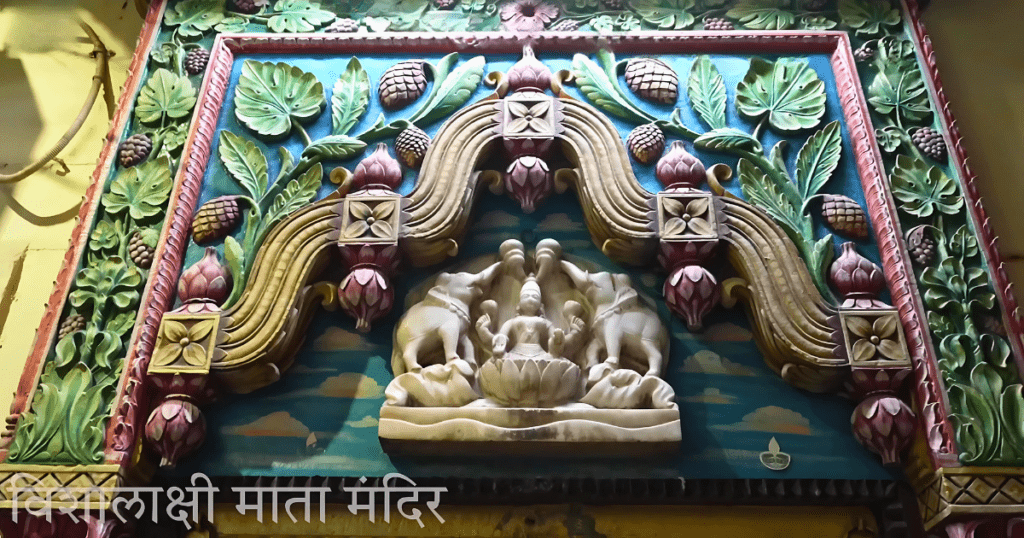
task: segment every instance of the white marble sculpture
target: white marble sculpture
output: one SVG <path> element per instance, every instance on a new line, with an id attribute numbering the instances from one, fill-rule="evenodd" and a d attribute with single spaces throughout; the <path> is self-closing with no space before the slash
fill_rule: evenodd
<path id="1" fill-rule="evenodd" d="M 396 377 L 388 386 L 379 429 L 381 438 L 409 440 L 518 442 L 523 440 L 569 442 L 649 441 L 661 443 L 679 441 L 678 412 L 672 388 L 660 378 L 668 356 L 668 333 L 654 310 L 646 305 L 624 274 L 591 272 L 563 258 L 557 240 L 541 240 L 529 264 L 523 244 L 511 239 L 501 245 L 497 261 L 486 261 L 482 270 L 439 274 L 423 298 L 410 306 L 396 328 L 392 363 Z"/>

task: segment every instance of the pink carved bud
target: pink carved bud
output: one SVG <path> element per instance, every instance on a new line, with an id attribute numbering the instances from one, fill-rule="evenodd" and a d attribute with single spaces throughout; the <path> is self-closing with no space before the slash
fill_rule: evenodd
<path id="1" fill-rule="evenodd" d="M 844 298 L 843 307 L 864 308 L 876 308 L 889 306 L 877 298 L 886 285 L 884 276 L 880 268 L 857 252 L 854 243 L 848 241 L 842 245 L 842 253 L 839 258 L 834 261 L 830 269 L 830 278 L 834 286 Z"/>
<path id="2" fill-rule="evenodd" d="M 505 186 L 513 198 L 519 202 L 524 213 L 532 213 L 538 204 L 550 195 L 553 188 L 552 176 L 546 162 L 534 156 L 523 156 L 516 159 L 508 168 L 504 178 Z"/>
<path id="3" fill-rule="evenodd" d="M 145 429 L 146 440 L 162 458 L 161 467 L 174 467 L 182 457 L 194 452 L 203 442 L 206 434 L 206 422 L 199 408 L 183 395 L 174 395 L 160 403 L 153 411 L 147 421 Z"/>
<path id="4" fill-rule="evenodd" d="M 698 188 L 706 179 L 706 169 L 702 162 L 687 151 L 683 142 L 677 140 L 672 143 L 670 151 L 657 162 L 655 172 L 657 178 L 666 189 L 679 188 Z"/>
<path id="5" fill-rule="evenodd" d="M 203 258 L 187 269 L 182 275 L 178 284 L 178 298 L 183 302 L 207 300 L 219 305 L 227 299 L 231 291 L 233 281 L 232 274 L 229 268 L 221 263 L 216 249 L 212 247 L 207 247 Z"/>
<path id="6" fill-rule="evenodd" d="M 916 420 L 916 416 L 907 404 L 892 394 L 875 394 L 869 396 L 856 407 L 851 419 L 853 433 L 860 443 L 870 450 L 878 454 L 886 465 L 899 463 L 899 454 L 910 445 L 913 439 Z"/>
<path id="7" fill-rule="evenodd" d="M 659 247 L 658 260 L 662 267 L 669 271 L 681 265 L 694 265 L 701 264 L 710 260 L 716 251 L 719 241 L 715 240 L 689 241 L 659 241 Z"/>
<path id="8" fill-rule="evenodd" d="M 718 282 L 708 270 L 698 265 L 688 265 L 677 268 L 671 273 L 664 286 L 664 293 L 666 301 L 671 311 L 684 320 L 691 331 L 702 331 L 702 318 L 717 305 L 720 299 L 720 290 Z"/>
<path id="9" fill-rule="evenodd" d="M 377 268 L 367 265 L 360 265 L 352 269 L 339 286 L 338 293 L 342 308 L 357 320 L 356 329 L 361 332 L 367 332 L 371 329 L 370 323 L 386 315 L 390 310 L 394 302 L 394 291 L 387 278 Z"/>
<path id="10" fill-rule="evenodd" d="M 375 152 L 360 162 L 353 173 L 352 186 L 353 190 L 361 190 L 370 187 L 382 187 L 394 191 L 401 185 L 403 177 L 400 163 L 389 154 L 387 144 L 379 143 Z"/>
<path id="11" fill-rule="evenodd" d="M 532 49 L 530 46 L 525 46 L 523 52 L 523 57 L 508 71 L 507 76 L 509 87 L 509 91 L 514 92 L 526 88 L 532 88 L 543 91 L 550 86 L 552 75 L 550 69 L 536 58 Z"/>

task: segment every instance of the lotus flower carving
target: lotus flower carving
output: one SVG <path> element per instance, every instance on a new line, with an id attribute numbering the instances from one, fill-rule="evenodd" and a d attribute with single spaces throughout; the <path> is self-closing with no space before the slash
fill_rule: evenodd
<path id="1" fill-rule="evenodd" d="M 526 359 L 497 359 L 489 361 L 481 367 L 479 375 L 480 387 L 486 397 L 505 407 L 546 408 L 557 407 L 577 398 L 582 388 L 582 372 L 576 364 L 564 359 L 550 359 L 546 358 Z"/>

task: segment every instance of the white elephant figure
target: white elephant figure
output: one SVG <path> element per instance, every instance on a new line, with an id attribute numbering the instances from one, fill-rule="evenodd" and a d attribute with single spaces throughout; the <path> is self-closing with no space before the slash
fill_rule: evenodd
<path id="1" fill-rule="evenodd" d="M 449 363 L 460 358 L 465 361 L 456 363 L 460 370 L 471 369 L 462 373 L 468 377 L 472 375 L 477 366 L 473 346 L 467 331 L 471 327 L 470 314 L 471 305 L 485 293 L 494 279 L 500 272 L 501 262 L 497 262 L 478 273 L 441 273 L 425 299 L 411 306 L 401 319 L 395 334 L 392 366 L 395 377 L 407 372 L 418 373 L 424 365 L 422 361 L 432 356 L 437 357 L 433 362 Z M 458 353 L 461 345 L 462 355 Z"/>
<path id="2" fill-rule="evenodd" d="M 619 368 L 621 357 L 625 355 L 647 366 L 645 373 L 641 367 L 640 372 L 650 376 L 660 376 L 667 360 L 669 339 L 667 330 L 655 312 L 641 302 L 627 275 L 605 272 L 591 273 L 563 260 L 561 266 L 576 288 L 586 296 L 595 311 L 590 326 L 592 339 L 585 351 L 586 367 L 591 370 L 591 382 L 595 382 L 610 370 Z M 605 368 L 593 369 L 599 363 L 601 351 L 606 351 Z"/>

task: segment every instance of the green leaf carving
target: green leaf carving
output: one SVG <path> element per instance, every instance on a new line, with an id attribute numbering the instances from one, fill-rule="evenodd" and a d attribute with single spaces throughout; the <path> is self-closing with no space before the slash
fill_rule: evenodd
<path id="1" fill-rule="evenodd" d="M 713 130 L 699 136 L 694 142 L 695 146 L 700 149 L 718 151 L 742 150 L 760 153 L 764 150 L 760 142 L 744 131 L 738 129 L 726 127 Z"/>
<path id="2" fill-rule="evenodd" d="M 165 15 L 164 21 L 167 26 L 177 26 L 177 33 L 184 37 L 197 37 L 209 30 L 224 19 L 225 5 L 224 0 L 185 0 L 178 3 L 173 10 L 168 10 Z"/>
<path id="3" fill-rule="evenodd" d="M 264 218 L 266 225 L 264 229 L 268 230 L 277 222 L 286 217 L 294 211 L 309 203 L 316 194 L 321 184 L 323 172 L 322 165 L 316 164 L 298 178 L 289 182 L 283 191 L 275 197 Z"/>
<path id="4" fill-rule="evenodd" d="M 148 160 L 137 166 L 121 170 L 111 185 L 110 192 L 102 196 L 102 202 L 109 213 L 118 214 L 127 211 L 132 219 L 139 220 L 157 215 L 162 212 L 164 203 L 167 199 L 172 185 L 171 178 L 171 165 L 168 157 L 164 156 L 154 160 Z"/>
<path id="5" fill-rule="evenodd" d="M 966 260 L 977 256 L 979 252 L 979 245 L 976 236 L 971 231 L 966 225 L 957 229 L 950 238 L 948 251 L 962 260 Z"/>
<path id="6" fill-rule="evenodd" d="M 132 307 L 139 299 L 138 289 L 142 282 L 142 275 L 137 269 L 124 263 L 116 256 L 99 261 L 96 265 L 86 267 L 79 271 L 75 281 L 76 288 L 69 296 L 69 303 L 78 308 L 92 307 L 93 312 L 104 312 L 108 304 L 112 304 L 122 310 Z"/>
<path id="7" fill-rule="evenodd" d="M 690 27 L 694 21 L 694 17 L 689 11 L 694 5 L 694 0 L 632 0 L 631 5 L 644 21 L 662 30 L 680 30 Z"/>
<path id="8" fill-rule="evenodd" d="M 233 288 L 230 297 L 234 297 L 236 293 L 240 293 L 245 285 L 245 255 L 242 247 L 235 238 L 229 235 L 225 237 L 224 244 L 224 259 L 230 271 L 235 277 L 233 281 Z"/>
<path id="9" fill-rule="evenodd" d="M 247 31 L 248 27 L 248 20 L 240 17 L 231 16 L 225 18 L 215 26 L 215 30 L 219 33 L 243 33 Z"/>
<path id="10" fill-rule="evenodd" d="M 291 131 L 294 122 L 307 122 L 318 116 L 324 110 L 326 102 L 323 86 L 312 73 L 308 73 L 296 67 L 283 63 L 260 62 L 253 60 L 245 60 L 235 93 L 236 117 L 249 128 L 262 135 L 270 137 L 279 137 Z"/>
<path id="11" fill-rule="evenodd" d="M 760 207 L 779 222 L 794 241 L 800 239 L 801 219 L 798 207 L 795 203 L 793 193 L 787 193 L 783 186 L 777 185 L 768 178 L 766 174 L 745 158 L 741 158 L 738 163 L 739 180 L 742 192 L 750 202 Z"/>
<path id="12" fill-rule="evenodd" d="M 855 29 L 858 35 L 875 35 L 881 32 L 884 26 L 897 26 L 900 22 L 900 15 L 898 10 L 893 8 L 888 0 L 839 0 L 839 13 L 844 23 L 851 28 Z"/>
<path id="13" fill-rule="evenodd" d="M 196 91 L 187 77 L 179 76 L 164 68 L 160 68 L 154 72 L 140 92 L 135 112 L 137 119 L 142 122 L 147 123 L 157 122 L 165 117 L 175 119 L 187 116 L 191 111 L 196 102 Z"/>
<path id="14" fill-rule="evenodd" d="M 486 62 L 484 56 L 477 56 L 459 66 L 442 78 L 435 74 L 435 88 L 423 106 L 410 121 L 421 126 L 449 115 L 468 101 L 482 80 Z M 452 62 L 457 60 L 457 56 L 448 55 L 445 60 L 451 57 Z"/>
<path id="15" fill-rule="evenodd" d="M 220 157 L 226 168 L 231 175 L 249 194 L 254 200 L 260 200 L 266 192 L 269 180 L 267 166 L 267 161 L 262 151 L 251 141 L 226 130 L 222 130 L 220 137 Z"/>
<path id="16" fill-rule="evenodd" d="M 868 89 L 869 101 L 879 114 L 896 116 L 900 129 L 904 120 L 915 123 L 920 122 L 929 117 L 931 113 L 926 88 L 920 70 L 902 63 L 889 63 L 884 65 L 884 69 L 877 73 Z"/>
<path id="17" fill-rule="evenodd" d="M 86 391 L 92 385 L 92 376 L 88 367 L 81 363 L 72 368 L 62 377 L 57 374 L 51 362 L 42 376 L 32 404 L 32 411 L 22 415 L 15 438 L 8 456 L 9 462 L 56 462 L 57 458 L 64 448 L 65 442 L 57 436 L 66 421 L 76 397 Z M 93 462 L 96 458 L 90 458 L 87 462 Z"/>
<path id="18" fill-rule="evenodd" d="M 645 113 L 632 104 L 624 95 L 618 86 L 615 68 L 615 57 L 610 51 L 603 49 L 598 51 L 597 56 L 601 66 L 582 54 L 576 54 L 573 59 L 572 70 L 578 87 L 585 97 L 589 101 L 606 112 L 637 123 L 648 123 L 653 122 L 654 118 Z"/>
<path id="19" fill-rule="evenodd" d="M 370 90 L 368 76 L 357 58 L 353 57 L 349 62 L 344 73 L 340 76 L 334 87 L 332 97 L 332 113 L 333 135 L 345 135 L 353 128 L 367 109 L 369 101 Z"/>
<path id="20" fill-rule="evenodd" d="M 827 17 L 819 15 L 806 15 L 801 17 L 799 27 L 803 29 L 816 30 L 829 30 L 835 28 L 838 24 L 836 21 L 832 20 Z"/>
<path id="21" fill-rule="evenodd" d="M 815 127 L 824 115 L 826 98 L 823 83 L 805 59 L 781 59 L 775 62 L 754 58 L 744 79 L 738 84 L 736 102 L 738 110 L 745 116 L 757 119 L 768 113 L 769 124 L 780 131 L 793 131 Z"/>
<path id="22" fill-rule="evenodd" d="M 279 0 L 275 5 L 273 14 L 267 23 L 268 27 L 271 31 L 280 33 L 287 32 L 293 33 L 298 32 L 310 32 L 323 25 L 335 19 L 335 13 L 320 8 L 320 3 L 312 2 L 305 0 Z"/>
<path id="23" fill-rule="evenodd" d="M 904 134 L 902 130 L 895 126 L 890 125 L 880 129 L 876 129 L 875 134 L 881 149 L 887 153 L 894 153 L 903 143 Z"/>
<path id="24" fill-rule="evenodd" d="M 692 107 L 703 120 L 713 129 L 720 129 L 726 126 L 726 112 L 727 94 L 722 76 L 708 55 L 701 55 L 695 61 L 692 67 L 688 85 L 688 93 Z"/>
<path id="25" fill-rule="evenodd" d="M 366 143 L 359 139 L 345 135 L 332 135 L 318 140 L 313 143 L 303 151 L 302 156 L 305 159 L 310 159 L 318 157 L 325 160 L 344 160 L 349 158 L 361 151 L 366 147 Z"/>
<path id="26" fill-rule="evenodd" d="M 938 267 L 930 267 L 924 270 L 921 277 L 921 284 L 924 289 L 923 300 L 930 309 L 946 313 L 952 317 L 970 316 L 975 308 L 990 310 L 995 306 L 995 297 L 991 290 L 987 273 L 979 267 L 964 267 L 958 259 L 948 258 L 940 263 Z"/>
<path id="27" fill-rule="evenodd" d="M 747 28 L 761 30 L 783 30 L 791 28 L 795 22 L 795 15 L 789 11 L 786 0 L 739 0 L 735 6 L 727 12 L 727 16 L 738 20 Z"/>
<path id="28" fill-rule="evenodd" d="M 900 155 L 890 178 L 893 194 L 902 204 L 899 209 L 911 215 L 924 218 L 938 212 L 952 215 L 957 213 L 963 205 L 963 198 L 959 195 L 956 183 L 939 168 L 934 166 L 929 168 L 923 161 Z"/>
<path id="29" fill-rule="evenodd" d="M 838 165 L 842 150 L 842 141 L 839 121 L 834 121 L 810 137 L 800 151 L 797 158 L 796 167 L 796 182 L 797 188 L 804 200 L 816 194 L 828 182 Z"/>

